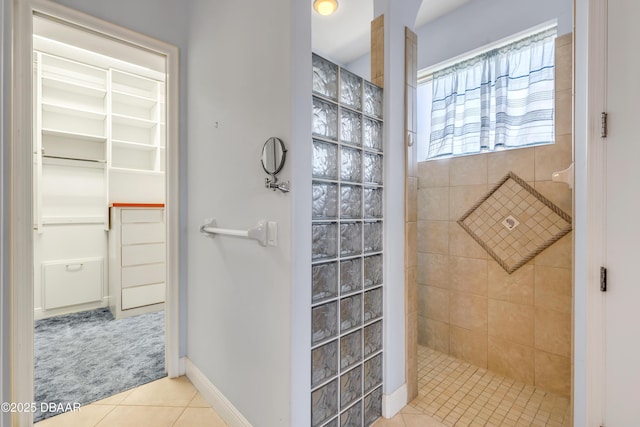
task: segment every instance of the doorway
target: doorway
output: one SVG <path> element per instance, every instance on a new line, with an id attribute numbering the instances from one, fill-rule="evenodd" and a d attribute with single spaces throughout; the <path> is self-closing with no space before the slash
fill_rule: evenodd
<path id="1" fill-rule="evenodd" d="M 17 4 L 14 73 L 17 85 L 14 100 L 13 189 L 32 196 L 13 199 L 13 267 L 14 313 L 13 368 L 13 394 L 22 401 L 34 401 L 34 318 L 43 321 L 61 316 L 82 317 L 91 312 L 126 320 L 147 313 L 166 313 L 160 324 L 165 345 L 162 370 L 172 376 L 178 376 L 177 303 L 178 272 L 177 223 L 177 48 L 49 2 L 34 1 Z M 19 425 L 30 425 L 33 414 L 18 414 Z M 33 222 L 21 221 L 17 218 L 32 218 Z"/>

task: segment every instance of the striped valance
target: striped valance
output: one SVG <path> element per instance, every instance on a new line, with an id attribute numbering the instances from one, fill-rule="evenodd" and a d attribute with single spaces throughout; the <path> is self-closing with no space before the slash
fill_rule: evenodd
<path id="1" fill-rule="evenodd" d="M 556 28 L 536 34 L 454 65 L 434 74 L 432 86 L 433 99 L 432 103 L 430 140 L 427 158 L 473 153 L 504 147 L 515 147 L 554 142 L 554 57 Z"/>

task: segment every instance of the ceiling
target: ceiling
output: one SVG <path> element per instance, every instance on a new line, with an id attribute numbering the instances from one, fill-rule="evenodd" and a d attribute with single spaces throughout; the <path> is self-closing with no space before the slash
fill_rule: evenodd
<path id="1" fill-rule="evenodd" d="M 373 18 L 373 0 L 339 0 L 339 8 L 335 13 L 329 16 L 322 16 L 314 11 L 312 15 L 312 41 L 313 51 L 332 60 L 342 64 L 346 64 L 369 52 L 370 48 L 370 23 Z M 416 22 L 416 28 L 448 13 L 471 0 L 423 0 Z"/>

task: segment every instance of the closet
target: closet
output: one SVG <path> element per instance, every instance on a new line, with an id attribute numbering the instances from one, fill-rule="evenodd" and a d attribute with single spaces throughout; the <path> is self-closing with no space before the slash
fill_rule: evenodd
<path id="1" fill-rule="evenodd" d="M 117 318 L 163 308 L 165 283 L 165 223 L 164 219 L 166 130 L 165 121 L 165 84 L 164 57 L 60 23 L 36 17 L 34 23 L 33 85 L 34 221 L 34 287 L 35 319 L 39 318 L 108 306 Z M 131 257 L 123 255 L 129 251 L 154 252 L 154 256 Z"/>

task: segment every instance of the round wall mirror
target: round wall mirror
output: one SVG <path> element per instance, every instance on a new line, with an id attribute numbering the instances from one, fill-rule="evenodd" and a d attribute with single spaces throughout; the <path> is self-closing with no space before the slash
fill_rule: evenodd
<path id="1" fill-rule="evenodd" d="M 264 171 L 273 176 L 280 172 L 285 163 L 286 153 L 286 149 L 283 141 L 275 137 L 270 137 L 265 143 L 263 147 L 261 160 Z"/>

